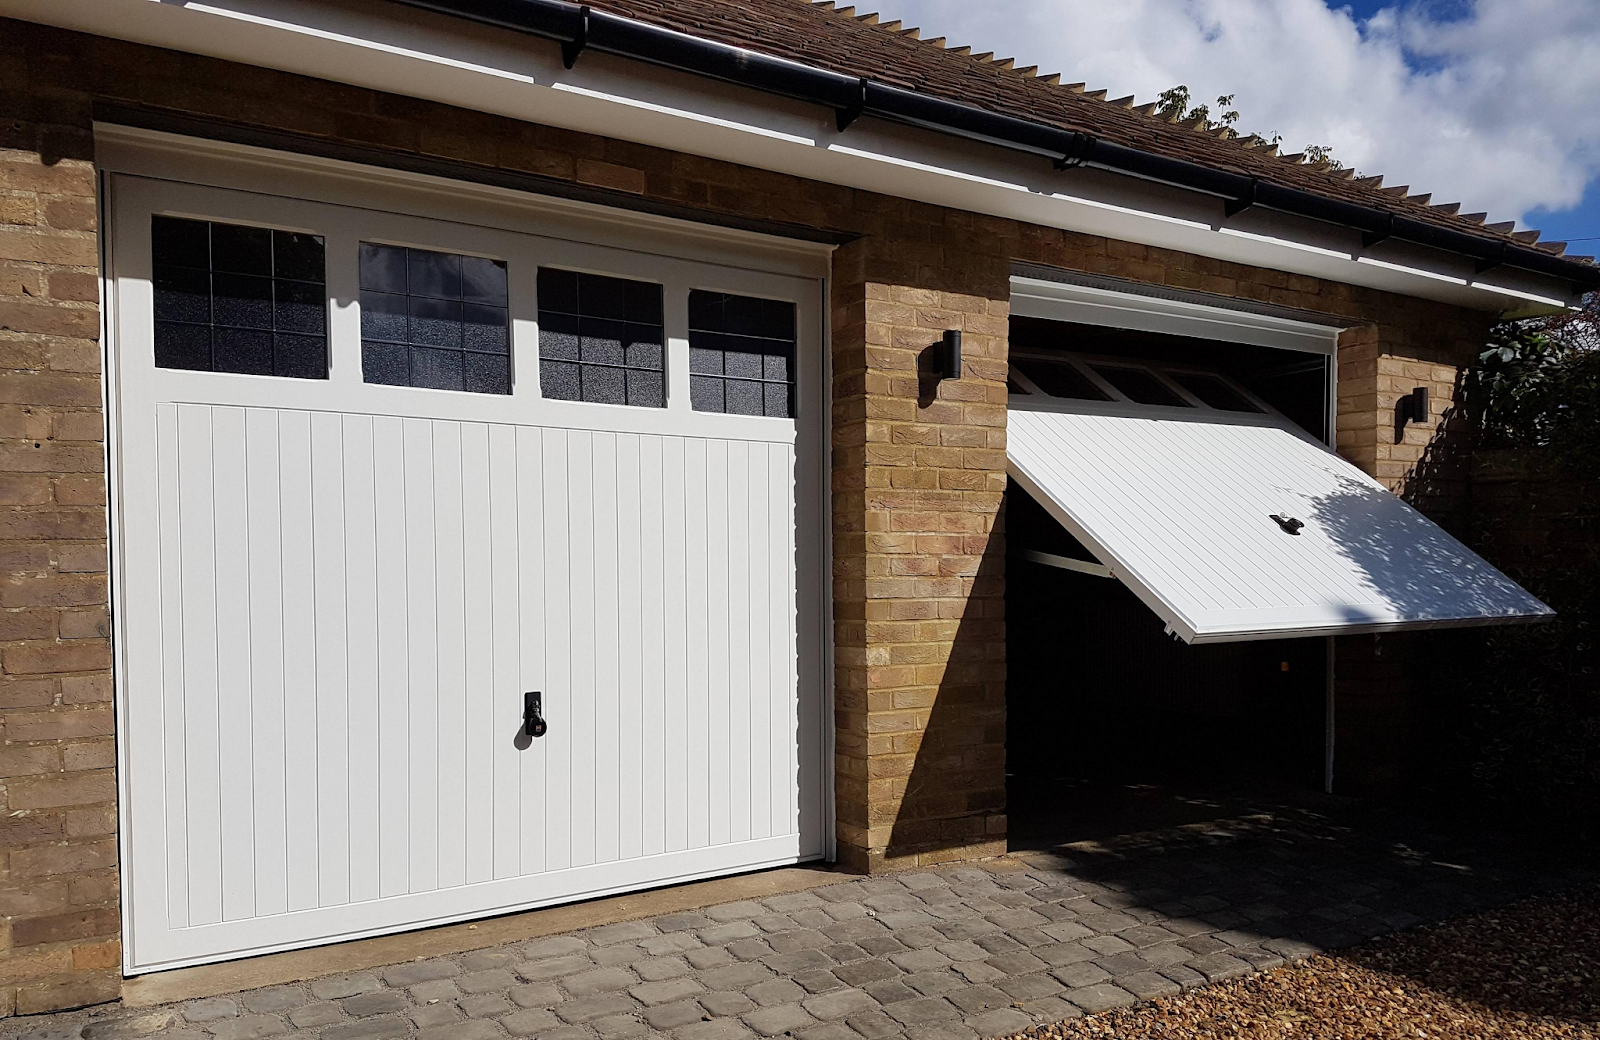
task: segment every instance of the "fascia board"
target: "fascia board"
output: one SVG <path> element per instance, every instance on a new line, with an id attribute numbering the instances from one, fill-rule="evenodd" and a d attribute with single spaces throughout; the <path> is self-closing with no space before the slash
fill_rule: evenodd
<path id="1" fill-rule="evenodd" d="M 227 0 L 179 5 L 154 0 L 0 0 L 0 15 L 236 61 L 704 156 L 917 201 L 1491 311 L 1569 304 L 1560 283 L 1519 272 L 1498 272 L 1481 283 L 1461 259 L 1417 248 L 1383 247 L 1381 255 L 1362 256 L 1353 231 L 1265 212 L 1248 211 L 1224 225 L 1220 201 L 1094 170 L 1054 172 L 1032 157 L 865 118 L 841 135 L 824 109 L 604 55 L 585 55 L 574 70 L 563 69 L 556 44 L 372 0 Z"/>

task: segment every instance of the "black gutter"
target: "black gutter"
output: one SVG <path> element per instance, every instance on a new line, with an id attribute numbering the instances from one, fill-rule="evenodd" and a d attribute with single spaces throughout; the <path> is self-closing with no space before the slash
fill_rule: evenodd
<path id="1" fill-rule="evenodd" d="M 1466 256 L 1481 270 L 1503 265 L 1571 281 L 1580 292 L 1600 288 L 1600 269 L 1512 242 L 1444 227 L 1389 212 L 1103 140 L 1093 136 L 994 112 L 700 38 L 562 0 L 394 0 L 400 3 L 560 42 L 568 68 L 586 49 L 608 53 L 832 108 L 842 130 L 863 114 L 1049 157 L 1060 167 L 1090 165 L 1222 198 L 1229 216 L 1254 205 L 1359 230 L 1366 245 L 1390 238 Z"/>

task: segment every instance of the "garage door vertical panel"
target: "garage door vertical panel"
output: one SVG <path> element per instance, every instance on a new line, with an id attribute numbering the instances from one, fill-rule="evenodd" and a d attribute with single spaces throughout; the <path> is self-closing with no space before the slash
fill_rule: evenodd
<path id="1" fill-rule="evenodd" d="M 403 476 L 404 553 L 400 556 L 406 573 L 404 638 L 408 653 L 408 681 L 405 688 L 409 738 L 408 786 L 404 788 L 409 817 L 407 890 L 415 894 L 437 888 L 438 841 L 438 751 L 436 731 L 438 708 L 437 571 L 433 492 L 433 422 L 412 418 L 403 421 L 402 452 L 399 461 Z"/>
<path id="2" fill-rule="evenodd" d="M 349 677 L 346 650 L 348 639 L 345 562 L 347 525 L 344 501 L 344 422 L 338 414 L 318 412 L 308 414 L 312 459 L 311 480 L 311 576 L 314 632 L 311 657 L 315 668 L 318 825 L 317 856 L 319 906 L 340 905 L 350 902 L 350 845 L 351 818 Z M 263 775 L 258 782 L 266 784 L 272 781 Z"/>
<path id="3" fill-rule="evenodd" d="M 489 483 L 489 425 L 463 424 L 460 445 L 462 472 L 460 483 L 464 598 L 463 607 L 464 634 L 465 730 L 466 754 L 463 797 L 465 883 L 473 884 L 494 878 L 495 762 L 505 730 L 496 731 L 496 720 L 507 717 L 497 711 L 494 658 L 493 537 Z"/>
<path id="4" fill-rule="evenodd" d="M 376 718 L 379 778 L 380 897 L 396 896 L 410 892 L 409 803 L 409 669 L 405 482 L 402 421 L 394 417 L 373 417 L 373 470 L 377 567 L 376 571 L 378 695 Z"/>
<path id="5" fill-rule="evenodd" d="M 462 423 L 437 421 L 432 424 L 434 530 L 436 543 L 436 602 L 438 646 L 436 738 L 438 771 L 437 802 L 438 887 L 455 887 L 465 883 L 467 808 L 465 788 L 467 765 L 466 732 L 467 690 L 465 551 L 463 539 Z"/>
<path id="6" fill-rule="evenodd" d="M 516 697 L 520 681 L 520 620 L 517 431 L 512 426 L 496 425 L 489 427 L 488 486 L 491 535 L 491 609 L 493 628 L 492 662 L 497 706 L 507 690 Z M 493 795 L 493 873 L 496 878 L 516 877 L 521 874 L 521 842 L 517 832 L 522 810 L 521 761 L 516 748 L 503 738 L 507 718 L 500 714 L 496 720 L 501 728 L 492 738 L 489 754 L 494 764 Z"/>
<path id="7" fill-rule="evenodd" d="M 254 917 L 254 836 L 252 714 L 250 681 L 251 645 L 249 598 L 240 591 L 248 589 L 249 571 L 246 539 L 239 536 L 248 528 L 245 457 L 245 412 L 236 408 L 212 408 L 213 493 L 211 506 L 217 530 L 213 561 L 216 583 L 217 730 L 220 748 L 218 783 L 220 813 L 223 921 Z"/>
<path id="8" fill-rule="evenodd" d="M 639 745 L 640 828 L 639 855 L 658 855 L 666 850 L 667 816 L 666 764 L 671 736 L 667 725 L 669 673 L 665 644 L 669 622 L 665 606 L 666 568 L 664 545 L 667 522 L 667 505 L 663 487 L 667 439 L 653 437 L 639 439 L 637 517 L 641 593 L 635 611 L 639 634 L 639 666 L 638 687 L 642 701 L 639 711 L 642 730 Z"/>
<path id="9" fill-rule="evenodd" d="M 641 608 L 646 586 L 642 553 L 641 512 L 640 436 L 623 434 L 616 441 L 616 493 L 617 655 L 616 685 L 619 717 L 617 838 L 616 859 L 635 859 L 642 854 L 644 834 L 643 807 L 643 776 L 644 712 L 647 695 L 642 643 L 644 618 Z"/>
<path id="10" fill-rule="evenodd" d="M 688 529 L 687 504 L 689 463 L 687 453 L 694 442 L 669 437 L 662 442 L 662 509 L 660 514 L 662 555 L 665 720 L 663 726 L 663 836 L 666 851 L 687 849 L 690 838 L 690 804 L 691 774 L 696 761 L 689 752 L 689 735 L 691 731 L 688 642 L 690 630 L 688 595 L 693 573 L 693 561 L 688 552 Z"/>
<path id="11" fill-rule="evenodd" d="M 750 443 L 735 440 L 727 444 L 728 455 L 725 476 L 727 512 L 727 539 L 721 543 L 727 559 L 727 591 L 723 599 L 727 606 L 728 732 L 724 756 L 728 764 L 727 841 L 746 841 L 750 838 L 751 763 L 759 751 L 750 744 L 750 720 L 754 701 L 765 698 L 764 684 L 752 684 L 750 667 L 752 656 L 749 622 L 751 570 L 759 563 L 751 558 L 751 520 L 748 500 Z"/>
<path id="12" fill-rule="evenodd" d="M 774 752 L 769 763 L 771 834 L 792 833 L 800 828 L 799 807 L 796 797 L 798 778 L 799 702 L 793 694 L 798 685 L 796 549 L 793 539 L 791 519 L 795 514 L 795 451 L 789 444 L 768 445 L 769 468 L 766 492 L 774 539 L 781 538 L 764 559 L 769 572 L 769 603 L 765 614 L 772 650 L 768 678 L 774 690 L 782 690 L 785 694 L 774 708 L 770 722 L 769 738 Z"/>
<path id="13" fill-rule="evenodd" d="M 313 464 L 309 412 L 277 411 L 280 467 L 279 503 L 283 560 L 283 613 L 285 717 L 292 722 L 286 741 L 285 775 L 287 783 L 289 910 L 304 910 L 322 905 L 319 873 L 321 825 L 317 786 L 318 724 L 318 697 L 315 662 L 315 598 L 312 505 L 311 501 Z"/>
<path id="14" fill-rule="evenodd" d="M 374 420 L 367 415 L 340 416 L 342 497 L 345 518 L 344 545 L 345 624 L 346 641 L 343 647 L 348 678 L 348 839 L 349 899 L 360 903 L 378 898 L 382 891 L 382 861 L 379 742 L 381 713 L 380 706 L 378 511 L 376 493 Z"/>
<path id="15" fill-rule="evenodd" d="M 569 593 L 572 582 L 568 553 L 570 539 L 568 469 L 571 436 L 564 430 L 547 430 L 537 439 L 542 483 L 529 489 L 530 494 L 539 494 L 542 523 L 542 543 L 525 548 L 544 572 L 543 679 L 547 718 L 564 727 L 575 717 L 571 694 L 574 678 L 570 655 L 574 630 L 584 623 L 571 615 Z M 549 740 L 544 763 L 545 786 L 536 803 L 542 807 L 545 823 L 544 865 L 546 870 L 560 870 L 573 865 L 571 837 L 574 744 L 571 739 Z"/>
<path id="16" fill-rule="evenodd" d="M 771 462 L 769 445 L 756 443 L 747 445 L 747 474 L 744 491 L 750 535 L 748 549 L 748 608 L 742 620 L 748 634 L 750 658 L 746 668 L 746 681 L 756 695 L 751 698 L 746 740 L 753 751 L 747 772 L 748 805 L 746 810 L 751 837 L 766 837 L 772 833 L 769 801 L 771 760 L 782 751 L 770 744 L 771 712 L 783 709 L 787 689 L 771 682 L 770 661 L 780 653 L 770 642 L 770 613 L 771 557 L 774 552 L 784 556 L 788 538 L 775 537 L 767 493 Z"/>
<path id="17" fill-rule="evenodd" d="M 187 752 L 185 745 L 186 700 L 182 590 L 179 459 L 179 417 L 176 405 L 162 405 L 156 412 L 156 540 L 160 556 L 161 675 L 160 706 L 162 710 L 161 747 L 156 764 L 162 778 L 165 816 L 164 867 L 167 928 L 184 928 L 189 924 L 188 868 Z"/>
<path id="18" fill-rule="evenodd" d="M 186 782 L 183 805 L 189 835 L 186 843 L 188 919 L 190 925 L 217 923 L 222 920 L 222 904 L 218 716 L 218 666 L 216 646 L 215 524 L 211 506 L 214 496 L 210 408 L 188 407 L 178 410 L 178 450 L 179 525 L 183 533 L 178 552 L 183 672 L 183 753 Z"/>
<path id="19" fill-rule="evenodd" d="M 594 837 L 592 862 L 603 863 L 617 860 L 620 834 L 620 790 L 624 766 L 620 755 L 624 729 L 638 720 L 623 720 L 620 710 L 619 663 L 622 639 L 619 624 L 620 581 L 618 523 L 618 433 L 598 432 L 591 435 L 590 509 L 593 537 L 590 552 L 594 595 L 592 628 L 593 682 L 589 689 L 576 688 L 575 695 L 589 699 L 593 706 L 592 736 L 594 779 L 593 803 Z"/>
<path id="20" fill-rule="evenodd" d="M 546 584 L 543 431 L 528 426 L 515 429 L 517 520 L 512 556 L 518 576 L 519 658 L 520 685 L 495 688 L 492 698 L 497 718 L 521 720 L 523 692 L 538 691 L 548 700 L 549 691 L 546 679 Z M 524 875 L 546 870 L 547 790 L 547 760 L 552 740 L 531 741 L 518 755 L 519 872 Z M 513 742 L 516 730 L 503 727 L 495 739 L 516 751 Z"/>
<path id="21" fill-rule="evenodd" d="M 288 823 L 285 782 L 286 726 L 284 693 L 283 582 L 280 494 L 278 415 L 274 410 L 252 409 L 245 414 L 246 456 L 244 466 L 249 509 L 243 533 L 249 562 L 247 581 L 251 626 L 249 680 L 254 772 L 253 802 L 255 909 L 258 914 L 284 913 L 288 907 L 288 865 L 285 854 Z"/>
<path id="22" fill-rule="evenodd" d="M 685 758 L 687 763 L 687 848 L 702 847 L 710 843 L 710 804 L 711 770 L 709 738 L 712 711 L 709 618 L 710 604 L 713 598 L 708 546 L 712 538 L 708 517 L 711 510 L 708 487 L 708 443 L 696 438 L 685 443 L 684 499 L 685 611 L 686 620 L 685 647 L 687 681 Z"/>

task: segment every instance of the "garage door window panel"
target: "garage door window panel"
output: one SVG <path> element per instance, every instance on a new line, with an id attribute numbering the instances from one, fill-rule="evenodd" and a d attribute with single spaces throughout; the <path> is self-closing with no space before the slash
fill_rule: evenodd
<path id="1" fill-rule="evenodd" d="M 366 382 L 505 395 L 511 393 L 507 263 L 503 261 L 458 254 L 362 242 L 360 261 L 363 372 Z"/>
<path id="2" fill-rule="evenodd" d="M 688 296 L 691 406 L 698 411 L 789 418 L 793 417 L 793 375 L 795 352 L 795 309 L 792 303 L 694 289 Z"/>
<path id="3" fill-rule="evenodd" d="M 297 232 L 156 215 L 151 221 L 154 345 L 157 367 L 240 374 L 322 379 L 327 377 L 325 246 L 322 237 Z"/>
<path id="4" fill-rule="evenodd" d="M 663 315 L 663 290 L 660 284 L 542 267 L 538 274 L 539 341 L 542 396 L 551 399 L 653 407 L 665 407 L 665 341 Z"/>

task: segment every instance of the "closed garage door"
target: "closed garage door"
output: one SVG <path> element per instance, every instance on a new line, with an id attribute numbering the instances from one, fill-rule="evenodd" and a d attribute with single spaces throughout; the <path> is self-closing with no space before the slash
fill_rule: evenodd
<path id="1" fill-rule="evenodd" d="M 129 971 L 136 972 L 362 936 L 821 855 L 820 283 L 816 259 L 749 239 L 678 238 L 662 221 L 596 222 L 575 207 L 545 208 L 315 173 L 215 162 L 205 185 L 120 173 L 111 184 L 116 438 L 114 475 Z M 123 167 L 163 173 L 163 160 L 129 149 Z M 528 736 L 528 708 L 536 706 L 544 735 Z"/>

